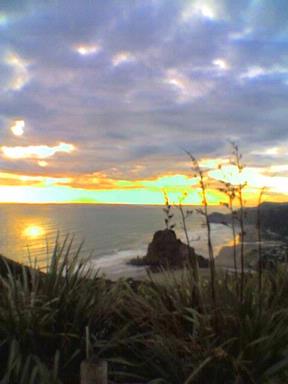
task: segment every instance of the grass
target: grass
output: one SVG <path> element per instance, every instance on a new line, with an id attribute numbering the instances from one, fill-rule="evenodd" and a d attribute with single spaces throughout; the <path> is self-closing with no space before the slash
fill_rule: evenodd
<path id="1" fill-rule="evenodd" d="M 287 300 L 284 292 L 287 287 L 286 271 L 279 270 L 275 275 L 265 275 L 264 287 L 265 295 L 263 299 L 261 314 L 258 310 L 258 280 L 256 275 L 246 276 L 245 290 L 243 294 L 244 300 L 239 300 L 234 276 L 224 275 L 217 279 L 218 308 L 215 309 L 208 285 L 204 285 L 201 290 L 205 295 L 206 308 L 203 313 L 197 313 L 191 300 L 193 288 L 188 270 L 180 284 L 167 274 L 167 283 L 160 286 L 152 284 L 144 287 L 136 293 L 132 291 L 128 295 L 127 302 L 134 303 L 127 312 L 125 322 L 130 322 L 132 331 L 137 330 L 138 337 L 136 341 L 124 344 L 122 354 L 133 355 L 134 373 L 142 376 L 145 382 L 156 380 L 167 383 L 269 383 L 271 379 L 287 380 L 287 367 L 288 361 L 287 348 L 288 332 L 286 324 L 288 319 Z"/>
<path id="2" fill-rule="evenodd" d="M 218 383 L 283 383 L 288 381 L 288 294 L 288 281 L 287 272 L 283 267 L 274 272 L 263 271 L 261 298 L 258 286 L 258 274 L 245 275 L 245 287 L 242 300 L 237 291 L 237 284 L 233 275 L 218 273 L 215 285 L 217 296 L 217 308 L 211 296 L 211 288 L 208 279 L 200 279 L 204 307 L 197 311 L 194 294 L 195 284 L 192 269 L 188 267 L 183 270 L 180 279 L 168 271 L 163 272 L 163 279 L 159 282 L 151 275 L 148 281 L 132 285 L 126 280 L 111 284 L 91 270 L 81 258 L 79 249 L 75 250 L 72 243 L 67 240 L 64 245 L 56 244 L 47 274 L 43 275 L 36 271 L 23 270 L 21 275 L 16 275 L 7 267 L 8 275 L 1 278 L 0 322 L 1 383 L 30 384 L 79 383 L 79 365 L 86 355 L 88 337 L 90 352 L 109 361 L 110 380 L 114 383 Z M 259 308 L 260 298 L 262 303 L 260 313 Z"/>
<path id="3" fill-rule="evenodd" d="M 77 382 L 78 367 L 80 362 L 85 356 L 85 330 L 88 326 L 99 341 L 107 337 L 106 333 L 111 332 L 116 325 L 116 319 L 113 323 L 113 317 L 117 315 L 117 307 L 121 300 L 121 292 L 117 284 L 111 285 L 88 267 L 87 263 L 82 260 L 80 254 L 80 247 L 74 249 L 72 240 L 67 237 L 63 244 L 56 241 L 46 275 L 34 270 L 29 271 L 23 267 L 22 274 L 15 275 L 7 263 L 7 275 L 0 278 L 0 287 L 1 291 L 0 302 L 0 353 L 2 360 L 6 359 L 9 369 L 2 364 L 2 376 L 11 368 L 13 372 L 21 364 L 30 366 L 44 363 L 48 370 L 52 368 L 55 358 L 55 354 L 59 354 L 58 363 L 61 372 L 60 376 L 63 381 L 69 383 Z M 14 366 L 15 359 L 7 359 L 8 351 L 14 349 L 17 342 L 18 363 Z M 23 361 L 22 356 L 30 356 L 28 361 Z"/>

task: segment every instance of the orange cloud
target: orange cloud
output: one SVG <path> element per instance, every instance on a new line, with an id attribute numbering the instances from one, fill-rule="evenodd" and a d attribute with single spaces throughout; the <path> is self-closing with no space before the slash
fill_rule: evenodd
<path id="1" fill-rule="evenodd" d="M 0 172 L 0 202 L 55 203 L 67 203 L 71 202 L 84 203 L 139 204 L 164 204 L 163 192 L 168 193 L 170 201 L 177 204 L 183 195 L 187 193 L 184 204 L 200 205 L 202 198 L 198 178 L 193 177 L 193 174 L 163 174 L 156 177 L 129 180 L 115 176 L 112 177 L 104 173 L 99 172 L 81 175 L 70 175 L 54 177 L 49 175 L 23 175 L 6 172 Z M 280 201 L 287 199 L 288 191 L 288 176 L 274 177 L 268 172 L 270 168 L 246 167 L 239 175 L 235 167 L 227 162 L 219 169 L 218 162 L 211 159 L 203 159 L 199 163 L 206 166 L 207 194 L 209 204 L 216 205 L 225 200 L 225 195 L 219 191 L 219 181 L 222 180 L 236 184 L 247 182 L 248 184 L 244 191 L 244 196 L 249 204 L 256 204 L 260 188 L 264 186 L 268 187 L 267 193 L 269 200 Z"/>
<path id="2" fill-rule="evenodd" d="M 68 177 L 56 177 L 37 175 L 22 175 L 6 172 L 0 172 L 0 186 L 32 186 L 43 187 L 49 185 L 67 184 L 72 182 L 73 179 Z M 1 195 L 0 200 L 1 202 Z"/>

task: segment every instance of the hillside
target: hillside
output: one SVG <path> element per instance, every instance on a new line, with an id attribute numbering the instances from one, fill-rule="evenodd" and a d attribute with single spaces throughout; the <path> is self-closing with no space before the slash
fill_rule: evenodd
<path id="1" fill-rule="evenodd" d="M 267 233 L 272 232 L 276 234 L 281 238 L 288 237 L 288 203 L 278 203 L 266 202 L 261 204 L 260 209 L 261 225 L 263 232 Z M 211 222 L 216 223 L 231 223 L 231 214 L 222 214 L 217 212 L 213 212 L 209 217 Z M 256 225 L 257 215 L 257 207 L 253 207 L 251 208 L 245 208 L 245 222 L 248 224 Z"/>

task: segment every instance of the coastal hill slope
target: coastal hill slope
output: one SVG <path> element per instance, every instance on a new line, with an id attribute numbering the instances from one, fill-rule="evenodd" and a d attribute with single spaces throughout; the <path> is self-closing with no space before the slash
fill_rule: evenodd
<path id="1" fill-rule="evenodd" d="M 260 205 L 260 209 L 261 227 L 263 232 L 272 232 L 282 238 L 284 237 L 288 237 L 288 203 L 281 203 L 265 202 Z M 232 220 L 231 219 L 231 214 L 223 214 L 218 212 L 214 212 L 209 215 L 210 221 L 213 223 L 219 223 L 230 224 Z M 245 209 L 245 223 L 247 224 L 256 225 L 257 217 L 257 207 L 250 207 Z"/>

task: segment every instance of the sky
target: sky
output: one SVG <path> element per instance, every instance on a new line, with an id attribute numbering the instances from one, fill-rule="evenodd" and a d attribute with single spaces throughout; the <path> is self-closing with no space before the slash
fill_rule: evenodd
<path id="1" fill-rule="evenodd" d="M 288 195 L 288 118 L 288 5 L 286 0 L 18 0 L 0 0 L 0 202 L 57 202 L 162 204 L 164 189 L 175 199 L 188 190 L 187 204 L 201 201 L 189 159 L 185 151 L 191 152 L 210 177 L 217 179 L 224 177 L 218 168 L 219 162 L 228 165 L 231 151 L 230 139 L 239 145 L 246 166 L 244 174 L 248 182 L 247 193 L 251 199 L 256 190 L 265 185 L 270 200 L 285 201 Z M 211 204 L 217 204 L 222 198 L 213 183 L 208 195 Z"/>

